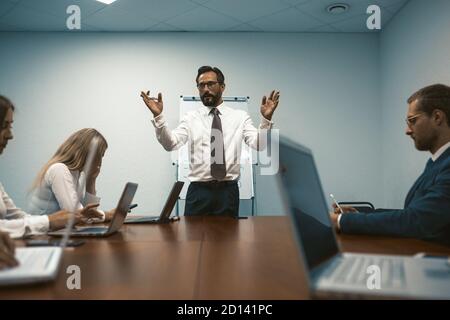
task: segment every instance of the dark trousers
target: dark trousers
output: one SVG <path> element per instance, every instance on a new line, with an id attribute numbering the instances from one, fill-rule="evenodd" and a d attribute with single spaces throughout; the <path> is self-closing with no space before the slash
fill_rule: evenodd
<path id="1" fill-rule="evenodd" d="M 221 181 L 219 182 L 194 182 L 190 183 L 187 193 L 184 213 L 186 216 L 205 215 L 220 215 L 239 216 L 239 189 L 236 181 Z"/>

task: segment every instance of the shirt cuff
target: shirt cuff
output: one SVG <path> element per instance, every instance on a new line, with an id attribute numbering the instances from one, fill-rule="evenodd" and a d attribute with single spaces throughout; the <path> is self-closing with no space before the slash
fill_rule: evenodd
<path id="1" fill-rule="evenodd" d="M 29 217 L 30 221 L 30 222 L 29 226 L 31 230 L 31 234 L 45 234 L 49 229 L 49 219 L 47 215 L 44 215 L 40 216 L 33 216 Z"/>
<path id="2" fill-rule="evenodd" d="M 272 128 L 274 123 L 270 120 L 269 120 L 264 117 L 261 118 L 260 128 L 263 129 L 270 129 Z"/>
<path id="3" fill-rule="evenodd" d="M 160 128 L 164 126 L 165 124 L 165 120 L 163 115 L 162 113 L 152 119 L 151 120 L 151 121 L 156 128 Z"/>
<path id="4" fill-rule="evenodd" d="M 95 203 L 100 203 L 101 198 L 88 192 L 86 192 L 85 195 L 85 200 L 86 204 L 93 204 L 91 203 L 97 204 Z"/>

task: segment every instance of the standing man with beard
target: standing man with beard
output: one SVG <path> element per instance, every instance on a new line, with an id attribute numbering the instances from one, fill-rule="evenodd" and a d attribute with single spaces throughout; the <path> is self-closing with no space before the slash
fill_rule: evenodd
<path id="1" fill-rule="evenodd" d="M 405 133 L 413 139 L 416 149 L 431 152 L 431 157 L 427 163 L 424 171 L 411 188 L 405 200 L 404 208 L 397 210 L 386 210 L 382 209 L 370 214 L 358 213 L 353 207 L 342 207 L 344 213 L 340 214 L 339 209 L 334 206 L 335 212 L 331 214 L 331 218 L 337 229 L 344 233 L 372 234 L 420 238 L 450 245 L 450 87 L 442 84 L 435 84 L 421 89 L 414 93 L 407 101 L 409 105 L 406 120 L 407 127 Z"/>
<path id="2" fill-rule="evenodd" d="M 240 172 L 240 166 L 239 162 L 243 138 L 247 145 L 257 150 L 262 150 L 265 146 L 259 143 L 259 135 L 264 133 L 260 131 L 272 129 L 272 116 L 279 103 L 279 92 L 273 90 L 269 97 L 263 96 L 261 107 L 261 122 L 258 130 L 253 126 L 252 121 L 247 112 L 227 107 L 221 98 L 225 88 L 225 81 L 223 73 L 217 67 L 203 66 L 198 69 L 196 82 L 200 97 L 204 106 L 196 110 L 187 112 L 176 129 L 170 131 L 162 114 L 163 108 L 162 94 L 158 92 L 158 98 L 150 97 L 150 92 L 141 92 L 141 96 L 146 105 L 153 115 L 152 123 L 155 127 L 157 138 L 166 151 L 176 150 L 188 141 L 189 149 L 190 172 L 188 176 L 190 183 L 187 193 L 185 209 L 185 215 L 221 215 L 238 216 L 239 210 L 239 191 L 237 183 Z"/>

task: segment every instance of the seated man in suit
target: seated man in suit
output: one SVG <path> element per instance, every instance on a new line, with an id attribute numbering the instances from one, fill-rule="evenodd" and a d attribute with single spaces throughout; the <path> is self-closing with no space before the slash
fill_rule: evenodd
<path id="1" fill-rule="evenodd" d="M 407 101 L 409 105 L 406 121 L 407 125 L 406 134 L 412 138 L 418 151 L 428 151 L 432 154 L 423 172 L 411 188 L 405 200 L 404 208 L 399 210 L 383 210 L 367 214 L 355 212 L 355 208 L 343 207 L 344 214 L 336 214 L 341 212 L 336 208 L 334 213 L 330 215 L 335 227 L 343 233 L 366 234 L 412 237 L 439 242 L 450 246 L 450 87 L 442 84 L 435 84 L 421 89 L 412 95 Z"/>

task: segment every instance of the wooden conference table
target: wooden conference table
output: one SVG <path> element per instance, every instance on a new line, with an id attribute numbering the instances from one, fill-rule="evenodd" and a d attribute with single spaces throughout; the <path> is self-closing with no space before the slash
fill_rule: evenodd
<path id="1" fill-rule="evenodd" d="M 62 266 L 56 281 L 45 284 L 0 289 L 0 300 L 5 299 L 305 299 L 309 298 L 296 246 L 288 219 L 284 216 L 269 217 L 261 216 L 240 220 L 224 217 L 182 217 L 180 221 L 159 225 L 124 225 L 119 233 L 103 239 L 90 239 L 82 246 L 65 250 Z M 450 248 L 418 240 L 380 237 L 340 235 L 338 239 L 343 251 L 410 255 L 419 252 L 424 252 L 441 255 L 450 255 Z M 78 265 L 81 269 L 81 290 L 69 290 L 66 285 L 67 278 L 71 275 L 65 272 L 69 265 Z M 24 244 L 18 240 L 17 245 Z"/>

